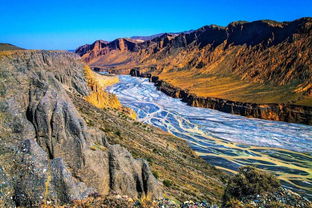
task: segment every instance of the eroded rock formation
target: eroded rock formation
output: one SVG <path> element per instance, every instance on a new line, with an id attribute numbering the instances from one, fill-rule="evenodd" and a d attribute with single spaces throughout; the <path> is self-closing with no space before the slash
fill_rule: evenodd
<path id="1" fill-rule="evenodd" d="M 84 76 L 83 65 L 78 61 L 78 57 L 74 54 L 62 52 L 32 51 L 18 52 L 0 57 L 1 99 L 0 160 L 0 182 L 6 185 L 0 187 L 0 206 L 37 206 L 44 203 L 61 204 L 85 198 L 93 194 L 106 195 L 111 193 L 124 194 L 134 198 L 138 198 L 148 195 L 154 198 L 160 198 L 162 191 L 160 185 L 151 172 L 149 166 L 146 161 L 139 159 L 134 159 L 126 149 L 118 145 L 110 145 L 107 140 L 105 134 L 97 129 L 89 128 L 78 112 L 69 95 L 81 97 L 88 95 L 90 91 Z"/>

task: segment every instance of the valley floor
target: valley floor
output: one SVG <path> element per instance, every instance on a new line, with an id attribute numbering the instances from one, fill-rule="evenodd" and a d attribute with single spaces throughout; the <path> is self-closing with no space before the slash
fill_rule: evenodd
<path id="1" fill-rule="evenodd" d="M 312 167 L 309 163 L 312 159 L 309 153 L 312 149 L 312 126 L 248 118 L 205 108 L 200 108 L 189 106 L 177 99 L 172 98 L 161 92 L 151 83 L 146 79 L 121 75 L 119 77 L 120 83 L 108 88 L 108 91 L 117 95 L 122 104 L 135 110 L 139 121 L 155 126 L 185 140 L 192 149 L 209 163 L 219 168 L 228 172 L 234 173 L 238 170 L 239 166 L 248 165 L 252 165 L 256 167 L 274 172 L 283 182 L 284 186 L 311 197 L 311 193 L 309 189 L 311 185 Z"/>

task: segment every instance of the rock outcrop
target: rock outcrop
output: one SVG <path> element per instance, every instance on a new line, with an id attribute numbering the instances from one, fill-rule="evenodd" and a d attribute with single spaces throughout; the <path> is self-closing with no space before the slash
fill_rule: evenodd
<path id="1" fill-rule="evenodd" d="M 77 200 L 83 199 L 93 194 L 106 195 L 113 193 L 124 194 L 134 198 L 139 198 L 147 195 L 153 198 L 161 198 L 162 189 L 160 184 L 153 175 L 146 161 L 139 159 L 134 159 L 126 149 L 118 145 L 109 145 L 105 134 L 97 129 L 89 128 L 77 110 L 69 96 L 85 97 L 90 93 L 84 74 L 83 66 L 76 55 L 64 52 L 30 51 L 19 51 L 0 57 L 1 101 L 0 120 L 1 124 L 0 135 L 0 180 L 2 184 L 0 188 L 0 206 L 20 206 L 33 207 L 42 204 L 62 204 Z"/>
<path id="2" fill-rule="evenodd" d="M 138 50 L 138 43 L 136 40 L 130 39 L 120 38 L 113 41 L 109 42 L 101 40 L 95 41 L 93 44 L 89 45 L 87 44 L 83 46 L 78 48 L 75 52 L 81 56 L 82 56 L 88 52 L 88 56 L 85 56 L 84 59 L 87 63 L 91 63 L 91 62 L 97 65 L 96 62 L 108 62 L 109 60 L 115 62 L 127 63 L 130 60 L 126 59 L 122 59 L 124 55 L 126 57 L 129 52 L 137 52 Z M 111 53 L 115 53 L 111 56 L 106 58 L 105 60 L 96 60 L 99 58 L 101 59 L 101 56 L 107 56 L 111 54 Z"/>

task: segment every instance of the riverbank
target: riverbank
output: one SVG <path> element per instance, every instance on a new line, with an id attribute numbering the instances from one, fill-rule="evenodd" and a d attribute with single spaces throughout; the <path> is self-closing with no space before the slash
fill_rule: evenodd
<path id="1" fill-rule="evenodd" d="M 163 80 L 160 80 L 158 76 L 153 76 L 150 74 L 141 74 L 138 69 L 133 69 L 129 72 L 131 76 L 143 77 L 154 83 L 157 89 L 174 98 L 180 98 L 189 105 L 195 107 L 202 107 L 217 110 L 228 113 L 235 114 L 243 116 L 277 121 L 282 121 L 294 123 L 299 123 L 303 124 L 312 125 L 312 107 L 306 106 L 297 105 L 289 104 L 280 104 L 274 103 L 262 104 L 250 103 L 238 102 L 225 99 L 216 98 L 210 97 L 201 97 L 187 91 L 187 90 L 176 87 L 169 83 Z"/>
<path id="2" fill-rule="evenodd" d="M 250 119 L 245 117 L 209 109 L 210 108 L 199 108 L 190 106 L 183 102 L 179 99 L 175 99 L 157 90 L 153 83 L 145 79 L 134 77 L 119 75 L 120 83 L 108 88 L 109 92 L 115 94 L 123 105 L 131 108 L 135 110 L 138 116 L 138 121 L 157 127 L 187 141 L 188 145 L 201 157 L 209 163 L 224 171 L 234 173 L 238 170 L 239 166 L 252 165 L 262 169 L 276 173 L 279 179 L 283 181 L 283 186 L 303 195 L 312 196 L 309 192 L 309 179 L 312 175 L 310 162 L 312 158 L 308 152 L 311 152 L 312 126 L 258 119 Z"/>

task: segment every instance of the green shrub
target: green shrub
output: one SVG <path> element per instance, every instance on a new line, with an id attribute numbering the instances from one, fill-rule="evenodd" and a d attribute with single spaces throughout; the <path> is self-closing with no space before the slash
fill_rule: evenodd
<path id="1" fill-rule="evenodd" d="M 157 180 L 159 177 L 159 173 L 156 171 L 152 171 L 152 173 Z"/>
<path id="2" fill-rule="evenodd" d="M 163 182 L 163 184 L 167 187 L 171 187 L 173 184 L 174 183 L 170 180 L 165 179 Z"/>
<path id="3" fill-rule="evenodd" d="M 114 132 L 116 133 L 115 134 L 120 137 L 121 136 L 121 132 L 118 130 Z"/>
<path id="4" fill-rule="evenodd" d="M 245 166 L 240 168 L 238 174 L 231 177 L 226 188 L 224 196 L 225 201 L 226 201 L 232 198 L 236 198 L 239 199 L 245 196 L 259 194 L 266 192 L 270 192 L 272 193 L 276 191 L 280 186 L 280 184 L 276 177 L 271 174 L 264 171 L 259 170 L 254 167 L 249 166 Z"/>
<path id="5" fill-rule="evenodd" d="M 90 149 L 94 151 L 99 150 L 105 151 L 108 149 L 104 146 L 99 144 L 94 144 L 88 147 L 90 148 Z"/>

